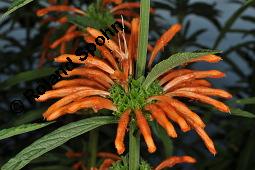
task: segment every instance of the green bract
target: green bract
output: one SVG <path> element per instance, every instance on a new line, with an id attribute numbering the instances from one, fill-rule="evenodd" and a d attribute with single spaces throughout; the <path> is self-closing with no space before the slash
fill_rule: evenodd
<path id="1" fill-rule="evenodd" d="M 131 78 L 130 78 L 128 83 L 129 87 L 127 88 L 129 88 L 127 92 L 118 84 L 113 85 L 113 86 L 110 90 L 110 98 L 112 99 L 118 110 L 114 114 L 118 116 L 120 116 L 125 110 L 129 108 L 132 109 L 142 108 L 147 104 L 146 100 L 148 97 L 161 94 L 163 90 L 159 84 L 157 83 L 159 82 L 153 82 L 146 90 L 142 85 L 144 78 L 142 77 L 136 80 Z"/>

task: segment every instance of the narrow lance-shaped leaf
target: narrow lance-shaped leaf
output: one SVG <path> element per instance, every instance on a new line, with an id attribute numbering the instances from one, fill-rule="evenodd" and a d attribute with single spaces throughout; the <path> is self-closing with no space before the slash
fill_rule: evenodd
<path id="1" fill-rule="evenodd" d="M 146 88 L 150 86 L 150 84 L 160 76 L 171 69 L 178 66 L 186 63 L 192 59 L 197 58 L 204 55 L 220 53 L 222 51 L 214 50 L 202 50 L 204 51 L 189 52 L 177 53 L 171 56 L 167 59 L 162 61 L 154 66 L 150 72 L 147 76 L 143 84 L 144 87 Z"/>
<path id="2" fill-rule="evenodd" d="M 44 68 L 35 70 L 29 71 L 27 71 L 17 74 L 13 76 L 1 83 L 0 84 L 0 89 L 4 89 L 10 87 L 19 83 L 22 82 L 31 80 L 46 76 L 54 73 L 55 69 L 53 68 Z"/>
<path id="3" fill-rule="evenodd" d="M 236 103 L 241 104 L 246 104 L 244 105 L 251 104 L 255 104 L 255 97 L 250 97 L 252 98 L 248 98 L 237 100 L 236 99 Z"/>
<path id="4" fill-rule="evenodd" d="M 10 128 L 6 129 L 0 130 L 0 140 L 11 137 L 17 135 L 32 131 L 42 128 L 54 122 L 48 122 L 46 123 L 40 123 L 26 124 L 15 127 Z"/>
<path id="5" fill-rule="evenodd" d="M 231 115 L 234 115 L 244 117 L 251 118 L 255 118 L 255 115 L 254 114 L 247 111 L 242 110 L 237 108 L 231 108 Z"/>
<path id="6" fill-rule="evenodd" d="M 3 14 L 0 18 L 0 22 L 9 15 L 18 9 L 24 6 L 33 1 L 34 0 L 13 0 L 13 2 L 12 2 L 10 7 L 9 7 L 8 11 Z"/>
<path id="7" fill-rule="evenodd" d="M 143 75 L 144 73 L 146 63 L 147 53 L 148 39 L 149 29 L 149 25 L 150 7 L 150 0 L 141 0 L 140 16 L 141 20 L 140 25 L 140 30 L 138 44 L 138 57 L 136 65 L 137 71 L 137 75 L 135 76 L 139 77 Z"/>
<path id="8" fill-rule="evenodd" d="M 55 148 L 63 144 L 69 140 L 73 138 L 83 134 L 91 130 L 103 125 L 115 123 L 117 122 L 114 118 L 113 116 L 102 116 L 100 117 L 96 117 L 85 119 L 65 125 L 46 135 L 36 141 L 27 147 L 17 154 L 14 158 L 10 159 L 7 163 L 2 166 L 1 170 L 18 170 L 22 168 L 34 159 Z"/>

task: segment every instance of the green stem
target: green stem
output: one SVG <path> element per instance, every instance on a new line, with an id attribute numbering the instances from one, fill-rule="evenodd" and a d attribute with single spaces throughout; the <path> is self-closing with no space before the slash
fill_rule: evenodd
<path id="1" fill-rule="evenodd" d="M 89 153 L 90 151 L 89 167 L 92 168 L 90 167 L 95 167 L 96 163 L 97 146 L 98 142 L 98 129 L 95 129 L 89 132 L 89 151 L 90 149 Z"/>
<path id="2" fill-rule="evenodd" d="M 140 155 L 140 134 L 138 133 L 135 134 L 136 126 L 135 121 L 131 121 L 130 123 L 129 134 L 129 170 L 137 170 L 139 169 Z"/>
<path id="3" fill-rule="evenodd" d="M 140 15 L 141 20 L 140 25 L 140 33 L 138 47 L 138 57 L 136 65 L 136 77 L 139 78 L 139 77 L 144 75 L 145 68 L 146 64 L 147 52 L 148 40 L 149 26 L 150 8 L 150 0 L 141 0 Z"/>

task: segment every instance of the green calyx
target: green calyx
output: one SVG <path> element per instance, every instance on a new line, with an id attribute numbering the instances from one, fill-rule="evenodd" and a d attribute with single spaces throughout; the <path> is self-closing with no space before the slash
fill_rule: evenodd
<path id="1" fill-rule="evenodd" d="M 149 103 L 145 100 L 147 99 L 151 96 L 162 94 L 163 90 L 159 84 L 157 83 L 159 82 L 154 82 L 146 89 L 142 87 L 142 85 L 144 78 L 142 77 L 136 80 L 134 79 L 129 79 L 128 87 L 128 91 L 126 93 L 125 90 L 119 84 L 115 84 L 110 90 L 110 98 L 112 99 L 118 110 L 114 113 L 116 116 L 120 116 L 125 110 L 129 108 L 132 109 L 140 109 L 144 107 L 144 106 Z"/>

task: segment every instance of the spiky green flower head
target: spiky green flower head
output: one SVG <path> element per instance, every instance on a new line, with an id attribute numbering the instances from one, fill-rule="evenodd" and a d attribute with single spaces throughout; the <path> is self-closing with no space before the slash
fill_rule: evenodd
<path id="1" fill-rule="evenodd" d="M 155 81 L 146 89 L 142 86 L 143 80 L 144 82 L 144 77 L 140 77 L 142 78 L 136 79 L 130 78 L 128 84 L 128 91 L 126 92 L 123 87 L 118 84 L 113 85 L 111 89 L 110 90 L 110 97 L 115 105 L 117 106 L 117 110 L 114 114 L 114 115 L 119 116 L 128 108 L 133 110 L 136 109 L 142 109 L 146 105 L 149 103 L 145 100 L 147 99 L 151 96 L 158 95 L 163 93 L 163 90 L 159 83 Z"/>
<path id="2" fill-rule="evenodd" d="M 109 169 L 110 170 L 128 170 L 129 168 L 128 160 L 128 156 L 124 156 L 126 157 L 121 157 L 122 159 L 114 163 L 113 164 Z M 139 165 L 139 170 L 152 170 L 152 168 L 150 166 L 146 161 L 142 160 L 141 161 Z"/>

